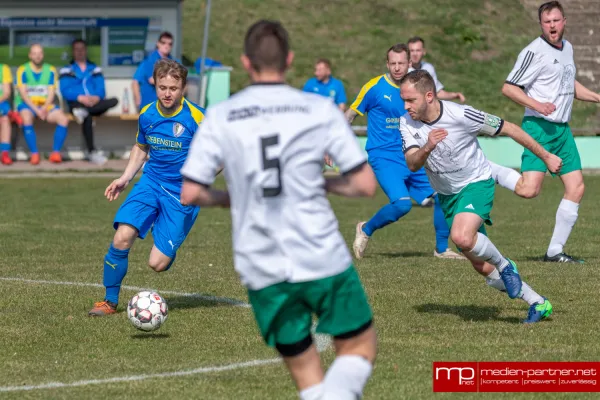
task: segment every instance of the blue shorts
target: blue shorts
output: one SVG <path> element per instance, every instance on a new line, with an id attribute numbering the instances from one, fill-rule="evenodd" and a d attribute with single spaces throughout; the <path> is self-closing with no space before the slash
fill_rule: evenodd
<path id="1" fill-rule="evenodd" d="M 380 150 L 376 149 L 368 152 L 368 160 L 373 170 L 377 180 L 390 201 L 393 202 L 399 199 L 406 199 L 411 198 L 420 204 L 426 199 L 434 195 L 435 192 L 430 184 L 423 167 L 416 172 L 411 172 L 407 166 L 404 156 L 401 149 L 395 150 Z"/>
<path id="2" fill-rule="evenodd" d="M 1 102 L 0 103 L 0 116 L 7 116 L 8 114 L 11 110 L 11 106 L 9 102 L 7 101 L 3 101 Z"/>
<path id="3" fill-rule="evenodd" d="M 25 102 L 21 102 L 17 107 L 17 111 L 22 112 L 20 111 L 27 110 L 28 110 L 35 114 L 29 105 L 28 106 Z M 57 105 L 53 104 L 52 104 L 48 106 L 48 112 L 51 112 L 56 110 L 60 108 Z"/>
<path id="4" fill-rule="evenodd" d="M 196 206 L 184 206 L 180 204 L 178 194 L 174 194 L 166 190 L 158 183 L 142 175 L 141 179 L 136 183 L 125 201 L 119 209 L 114 219 L 113 225 L 116 230 L 120 223 L 129 224 L 138 230 L 138 236 L 143 240 L 151 227 L 155 246 L 165 255 L 174 258 L 178 249 L 184 241 L 192 227 L 198 215 L 200 208 Z"/>

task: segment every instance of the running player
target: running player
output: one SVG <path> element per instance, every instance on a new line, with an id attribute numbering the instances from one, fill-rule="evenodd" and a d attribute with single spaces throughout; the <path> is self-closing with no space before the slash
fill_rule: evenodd
<path id="1" fill-rule="evenodd" d="M 11 147 L 11 125 L 9 117 L 9 113 L 11 112 L 11 103 L 12 85 L 13 81 L 11 71 L 8 65 L 4 64 L 0 64 L 0 146 L 1 156 L 0 160 L 3 165 L 11 165 L 13 162 L 9 154 Z"/>
<path id="2" fill-rule="evenodd" d="M 490 214 L 493 203 L 495 185 L 491 175 L 491 168 L 477 140 L 477 134 L 495 135 L 504 133 L 542 159 L 550 171 L 559 172 L 562 165 L 561 159 L 544 150 L 542 146 L 515 125 L 498 117 L 453 102 L 437 100 L 434 81 L 427 71 L 418 70 L 405 75 L 400 84 L 401 94 L 408 112 L 401 118 L 400 127 L 407 165 L 413 172 L 425 166 L 431 184 L 438 193 L 438 197 L 451 230 L 451 239 L 461 249 L 477 271 L 485 277 L 489 285 L 508 294 L 511 299 L 520 297 L 530 305 L 528 316 L 523 322 L 530 323 L 537 322 L 552 314 L 552 306 L 547 299 L 539 295 L 521 280 L 515 263 L 501 254 L 487 237 L 484 224 L 492 225 Z"/>
<path id="3" fill-rule="evenodd" d="M 30 163 L 36 166 L 41 161 L 37 145 L 36 135 L 33 126 L 34 118 L 37 117 L 41 120 L 57 125 L 54 134 L 53 150 L 49 157 L 49 162 L 58 163 L 62 162 L 61 150 L 67 135 L 68 118 L 65 114 L 54 102 L 58 79 L 57 70 L 52 66 L 44 62 L 44 54 L 42 46 L 34 43 L 29 49 L 29 62 L 19 67 L 17 71 L 17 83 L 18 95 L 16 101 L 17 107 L 23 122 L 23 131 L 26 142 L 31 152 Z"/>
<path id="4" fill-rule="evenodd" d="M 600 95 L 589 90 L 577 81 L 572 45 L 563 38 L 566 22 L 562 5 L 557 1 L 551 1 L 540 5 L 538 13 L 542 34 L 521 51 L 515 65 L 502 89 L 502 93 L 515 102 L 525 107 L 525 114 L 522 124 L 522 129 L 539 142 L 545 149 L 563 159 L 564 165 L 558 174 L 564 186 L 564 195 L 556 214 L 556 221 L 553 234 L 543 260 L 547 262 L 560 262 L 575 263 L 582 262 L 564 252 L 564 247 L 577 220 L 579 205 L 584 194 L 584 184 L 580 156 L 568 123 L 571 117 L 573 99 L 590 102 L 600 102 Z M 493 176 L 497 183 L 524 198 L 534 198 L 540 193 L 547 168 L 543 161 L 529 150 L 525 149 L 522 155 L 521 174 L 512 169 L 503 167 L 492 163 Z"/>
<path id="5" fill-rule="evenodd" d="M 293 59 L 286 30 L 278 22 L 260 21 L 250 27 L 245 38 L 242 62 L 253 84 L 229 99 L 209 109 L 204 123 L 194 140 L 182 172 L 185 179 L 182 192 L 182 202 L 210 206 L 231 206 L 235 268 L 247 289 L 259 329 L 266 343 L 276 348 L 283 357 L 302 399 L 361 399 L 364 387 L 371 373 L 376 353 L 376 335 L 372 320 L 372 311 L 326 195 L 327 191 L 349 197 L 374 196 L 377 182 L 353 133 L 340 110 L 327 98 L 295 89 L 285 84 L 285 74 Z M 337 357 L 325 375 L 311 335 L 312 313 L 319 317 L 317 331 L 333 335 Z M 342 171 L 342 176 L 325 180 L 321 171 L 325 153 L 329 154 Z M 216 191 L 209 188 L 222 162 L 229 192 Z"/>
<path id="6" fill-rule="evenodd" d="M 430 205 L 435 199 L 435 193 L 431 186 L 423 169 L 413 173 L 407 168 L 402 151 L 402 141 L 398 131 L 398 121 L 404 113 L 404 104 L 400 96 L 398 85 L 401 78 L 407 73 L 409 65 L 409 50 L 405 44 L 396 44 L 386 51 L 388 73 L 375 77 L 363 86 L 357 97 L 345 114 L 348 121 L 352 123 L 357 115 L 367 114 L 367 128 L 368 134 L 366 148 L 369 162 L 381 187 L 389 199 L 389 203 L 383 207 L 367 222 L 359 222 L 356 226 L 356 234 L 353 246 L 354 253 L 357 259 L 361 259 L 364 255 L 370 237 L 378 230 L 406 215 L 412 208 L 411 198 L 422 206 Z M 435 201 L 433 219 L 436 236 L 435 258 L 462 259 L 463 257 L 448 248 L 449 230 L 438 201 Z"/>
<path id="7" fill-rule="evenodd" d="M 436 87 L 438 100 L 451 100 L 458 99 L 462 104 L 466 100 L 464 96 L 461 92 L 448 92 L 444 90 L 444 86 L 438 79 L 434 66 L 430 62 L 423 61 L 423 57 L 427 54 L 425 47 L 425 43 L 424 39 L 418 36 L 416 36 L 409 39 L 407 43 L 409 49 L 411 65 L 409 71 L 422 69 L 427 71 L 433 77 Z"/>
<path id="8" fill-rule="evenodd" d="M 150 154 L 143 174 L 119 209 L 114 219 L 115 236 L 104 259 L 104 284 L 106 291 L 104 301 L 97 302 L 89 312 L 89 316 L 101 316 L 116 313 L 121 283 L 126 275 L 128 267 L 128 255 L 136 237 L 144 239 L 151 227 L 154 244 L 149 257 L 149 265 L 156 273 L 168 270 L 174 262 L 177 250 L 182 244 L 197 218 L 199 207 L 179 204 L 182 179 L 180 170 L 185 160 L 193 136 L 204 117 L 203 109 L 183 98 L 183 90 L 186 86 L 187 69 L 175 61 L 165 58 L 156 62 L 153 74 L 158 100 L 145 106 L 140 113 L 136 143 L 132 149 L 127 167 L 121 177 L 113 181 L 106 189 L 105 195 L 109 201 L 116 200 L 143 165 Z"/>

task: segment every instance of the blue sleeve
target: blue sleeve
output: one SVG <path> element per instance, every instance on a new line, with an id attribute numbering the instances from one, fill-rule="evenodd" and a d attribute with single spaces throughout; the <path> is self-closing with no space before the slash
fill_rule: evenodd
<path id="1" fill-rule="evenodd" d="M 374 90 L 374 85 L 368 83 L 363 86 L 357 97 L 350 107 L 350 108 L 354 110 L 361 115 L 367 112 L 373 107 L 375 103 L 373 94 Z"/>
<path id="2" fill-rule="evenodd" d="M 312 83 L 313 79 L 311 77 L 305 84 L 303 88 L 303 91 L 306 92 L 313 92 L 312 86 L 313 87 Z"/>
<path id="3" fill-rule="evenodd" d="M 63 98 L 68 101 L 77 101 L 77 97 L 84 94 L 83 87 L 78 84 L 77 80 L 73 77 L 69 75 L 64 75 L 59 78 L 60 86 L 60 91 Z"/>
<path id="4" fill-rule="evenodd" d="M 105 99 L 106 95 L 105 82 L 103 74 L 99 74 L 94 76 L 94 86 L 96 90 L 96 95 L 100 97 L 100 99 Z"/>
<path id="5" fill-rule="evenodd" d="M 141 83 L 147 83 L 147 79 L 145 79 L 145 70 L 146 60 L 145 60 L 140 63 L 134 74 L 133 79 Z"/>
<path id="6" fill-rule="evenodd" d="M 345 89 L 343 84 L 342 81 L 338 81 L 338 88 L 336 91 L 336 96 L 335 103 L 338 105 L 347 103 L 347 99 Z"/>
<path id="7" fill-rule="evenodd" d="M 145 146 L 148 144 L 146 140 L 145 133 L 145 131 L 143 127 L 143 119 L 144 121 L 143 115 L 140 115 L 138 119 L 138 130 L 136 136 L 136 143 L 140 145 Z"/>

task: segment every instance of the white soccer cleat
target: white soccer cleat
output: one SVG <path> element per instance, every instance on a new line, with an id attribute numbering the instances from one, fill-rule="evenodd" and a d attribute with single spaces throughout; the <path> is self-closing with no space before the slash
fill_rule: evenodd
<path id="1" fill-rule="evenodd" d="M 363 256 L 369 241 L 369 236 L 365 234 L 362 228 L 366 222 L 359 222 L 356 226 L 356 234 L 355 239 L 353 245 L 354 254 L 357 259 L 361 259 Z"/>
<path id="2" fill-rule="evenodd" d="M 434 257 L 445 259 L 466 260 L 466 258 L 464 255 L 457 253 L 452 250 L 448 248 L 447 250 L 441 253 L 438 253 L 437 250 L 434 250 Z"/>

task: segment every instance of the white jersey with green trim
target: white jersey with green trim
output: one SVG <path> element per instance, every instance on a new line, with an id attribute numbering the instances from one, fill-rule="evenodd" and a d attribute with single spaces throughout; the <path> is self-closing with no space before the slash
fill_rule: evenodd
<path id="1" fill-rule="evenodd" d="M 339 274 L 351 266 L 352 258 L 345 241 L 338 228 L 338 222 L 326 196 L 325 183 L 322 171 L 325 153 L 330 155 L 342 173 L 348 173 L 366 163 L 366 156 L 342 112 L 328 98 L 304 92 L 283 84 L 264 84 L 251 86 L 208 109 L 204 120 L 193 140 L 182 174 L 186 178 L 204 185 L 212 185 L 217 169 L 222 165 L 231 201 L 234 259 L 235 268 L 246 287 L 256 290 L 284 281 L 293 282 L 311 281 Z"/>
<path id="2" fill-rule="evenodd" d="M 498 117 L 475 109 L 469 106 L 447 101 L 440 101 L 440 115 L 435 121 L 428 123 L 413 120 L 408 113 L 401 117 L 400 124 L 400 130 L 403 141 L 403 149 L 404 153 L 413 148 L 421 148 L 427 143 L 430 132 L 435 129 L 445 129 L 448 133 L 447 137 L 437 144 L 436 148 L 429 155 L 424 166 L 430 182 L 435 191 L 441 194 L 449 195 L 458 193 L 470 183 L 491 179 L 491 168 L 477 140 L 477 135 L 481 133 L 486 135 L 495 136 L 501 131 L 504 121 Z"/>
<path id="3" fill-rule="evenodd" d="M 554 104 L 557 109 L 547 117 L 529 108 L 525 107 L 525 116 L 532 116 L 545 119 L 551 122 L 565 123 L 570 121 L 575 91 L 576 69 L 573 56 L 573 47 L 567 40 L 563 40 L 563 46 L 559 48 L 549 43 L 542 37 L 538 37 L 522 50 L 513 68 L 506 81 L 507 83 L 521 87 L 528 96 L 542 103 L 548 102 Z"/>

